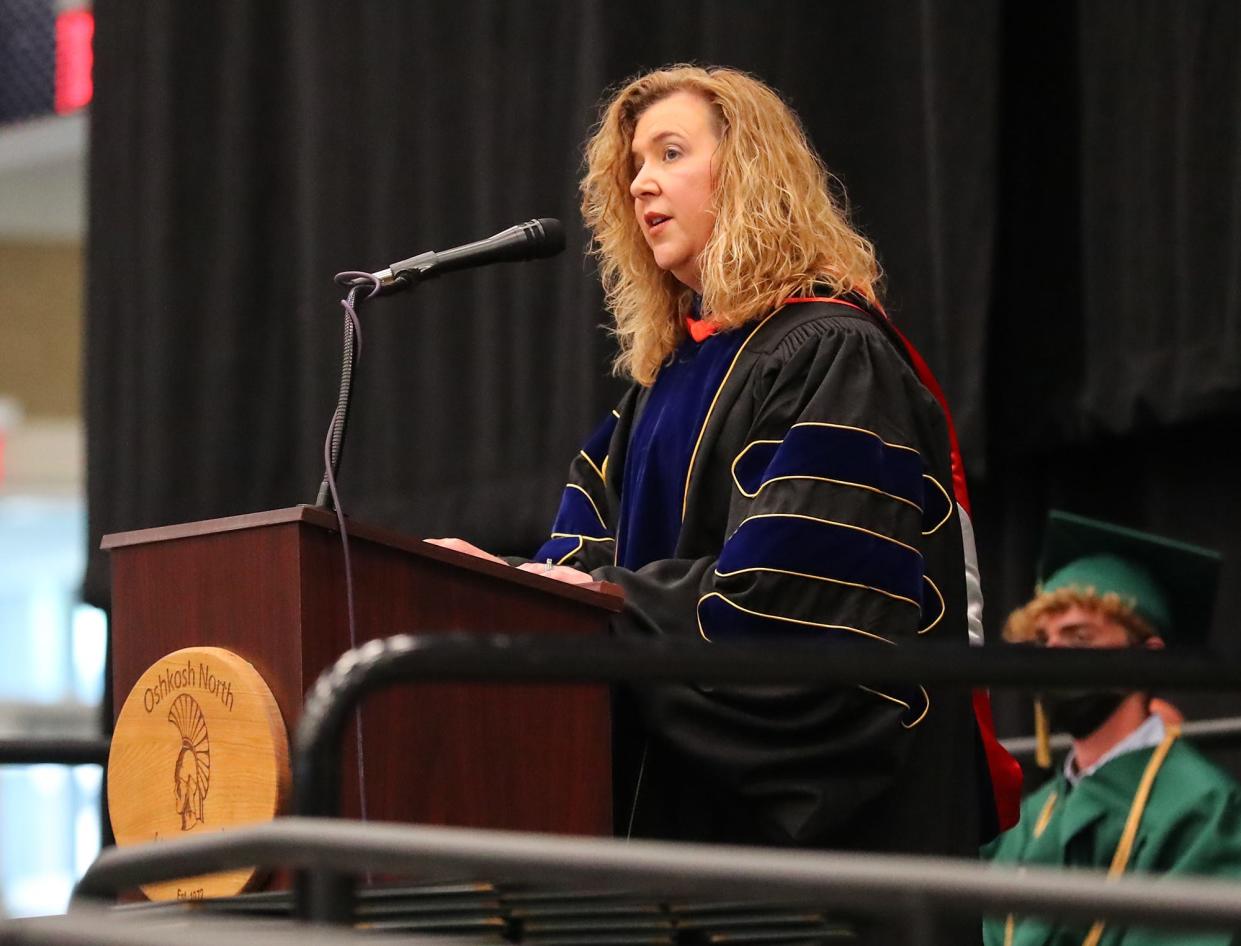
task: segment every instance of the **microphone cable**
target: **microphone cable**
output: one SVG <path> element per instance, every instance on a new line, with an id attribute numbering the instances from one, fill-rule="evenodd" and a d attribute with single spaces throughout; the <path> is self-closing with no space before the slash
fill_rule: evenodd
<path id="1" fill-rule="evenodd" d="M 371 274 L 359 271 L 347 271 L 335 275 L 335 283 L 351 287 L 340 303 L 344 310 L 344 350 L 338 403 L 332 416 L 324 443 L 324 476 L 315 505 L 322 508 L 330 494 L 332 508 L 335 514 L 341 539 L 345 580 L 349 645 L 351 650 L 358 646 L 354 598 L 353 574 L 345 515 L 340 502 L 335 473 L 340 458 L 349 406 L 353 368 L 361 353 L 362 333 L 357 311 L 359 292 L 369 284 L 371 289 L 362 301 L 371 299 L 380 292 L 380 280 Z M 364 822 L 368 821 L 362 717 L 362 709 L 360 704 L 355 711 L 355 729 L 357 748 L 360 818 Z"/>
<path id="2" fill-rule="evenodd" d="M 324 474 L 314 506 L 325 509 L 329 498 L 337 520 L 342 546 L 350 649 L 358 647 L 355 617 L 353 577 L 346 522 L 339 498 L 336 480 L 348 419 L 353 370 L 361 352 L 362 332 L 356 309 L 360 303 L 381 294 L 411 287 L 421 279 L 432 278 L 440 273 L 508 260 L 514 261 L 552 256 L 562 251 L 564 246 L 563 227 L 558 219 L 542 218 L 517 225 L 483 240 L 439 252 L 425 253 L 394 264 L 389 269 L 374 273 L 362 271 L 343 271 L 334 277 L 336 284 L 349 289 L 341 304 L 345 311 L 344 328 L 344 348 L 337 406 L 332 416 L 324 444 Z M 358 777 L 361 820 L 367 821 L 362 716 L 360 704 L 355 711 L 355 725 L 358 753 Z M 359 293 L 369 286 L 369 292 L 359 300 Z"/>

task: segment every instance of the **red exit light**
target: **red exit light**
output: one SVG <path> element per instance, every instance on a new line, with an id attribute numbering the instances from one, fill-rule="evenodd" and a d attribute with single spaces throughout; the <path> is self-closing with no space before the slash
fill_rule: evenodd
<path id="1" fill-rule="evenodd" d="M 94 25 L 93 14 L 90 10 L 72 10 L 58 15 L 56 19 L 55 106 L 57 114 L 66 114 L 84 107 L 91 101 L 93 94 L 92 66 L 93 62 L 92 41 Z"/>

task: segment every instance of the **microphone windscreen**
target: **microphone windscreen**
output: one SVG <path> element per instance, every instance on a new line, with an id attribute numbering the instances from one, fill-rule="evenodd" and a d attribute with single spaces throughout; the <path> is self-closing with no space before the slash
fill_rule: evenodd
<path id="1" fill-rule="evenodd" d="M 562 252 L 565 246 L 564 230 L 560 220 L 555 218 L 538 218 L 536 222 L 542 235 L 538 242 L 538 258 L 549 257 Z"/>

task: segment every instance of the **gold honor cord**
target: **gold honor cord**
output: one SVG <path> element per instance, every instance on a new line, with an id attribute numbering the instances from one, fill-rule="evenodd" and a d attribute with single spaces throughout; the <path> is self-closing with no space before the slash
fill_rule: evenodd
<path id="1" fill-rule="evenodd" d="M 1166 758 L 1172 744 L 1180 734 L 1180 726 L 1172 723 L 1153 754 L 1146 767 L 1133 800 L 1124 829 L 1107 874 L 1108 879 L 1115 879 L 1123 874 L 1127 866 L 1145 808 L 1157 774 Z M 1105 923 L 1096 920 L 1081 946 L 1097 946 L 1103 933 Z"/>
<path id="2" fill-rule="evenodd" d="M 1165 760 L 1173 742 L 1180 736 L 1180 725 L 1171 724 L 1147 764 L 1135 793 L 1120 840 L 1115 851 L 1107 873 L 1108 880 L 1122 875 L 1126 869 L 1155 779 Z M 1053 791 L 1045 804 L 1034 829 L 1034 838 L 1039 837 L 1046 829 L 1058 796 Z M 1098 946 L 1105 927 L 1104 921 L 1095 921 L 1084 940 L 1081 946 Z M 1005 923 L 1004 946 L 1012 946 L 1015 929 L 1014 915 L 1009 912 Z"/>
<path id="3" fill-rule="evenodd" d="M 1052 767 L 1052 759 L 1050 745 L 1050 725 L 1046 710 L 1040 698 L 1036 697 L 1034 701 L 1034 713 L 1036 748 L 1036 763 L 1039 768 L 1046 770 Z"/>
<path id="4" fill-rule="evenodd" d="M 1037 820 L 1033 830 L 1033 837 L 1036 839 L 1040 838 L 1045 831 L 1050 821 L 1054 808 L 1059 796 L 1057 792 L 1052 791 L 1049 796 L 1044 805 Z"/>

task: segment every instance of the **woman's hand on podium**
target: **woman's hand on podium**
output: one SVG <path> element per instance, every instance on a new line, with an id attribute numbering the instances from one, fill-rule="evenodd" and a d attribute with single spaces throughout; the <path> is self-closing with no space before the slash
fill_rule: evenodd
<path id="1" fill-rule="evenodd" d="M 588 573 L 569 567 L 545 563 L 529 562 L 518 566 L 522 570 L 572 584 L 583 584 L 593 582 L 594 578 Z M 456 551 L 508 565 L 506 560 L 483 550 L 465 540 L 457 538 L 428 538 L 425 542 Z"/>
<path id="2" fill-rule="evenodd" d="M 493 555 L 462 539 L 456 538 L 430 538 L 424 540 L 431 544 L 503 564 L 508 565 L 509 563 L 500 557 Z"/>
<path id="3" fill-rule="evenodd" d="M 595 580 L 590 574 L 571 567 L 534 562 L 520 564 L 519 569 L 557 580 L 572 584 L 582 584 L 589 583 Z"/>

